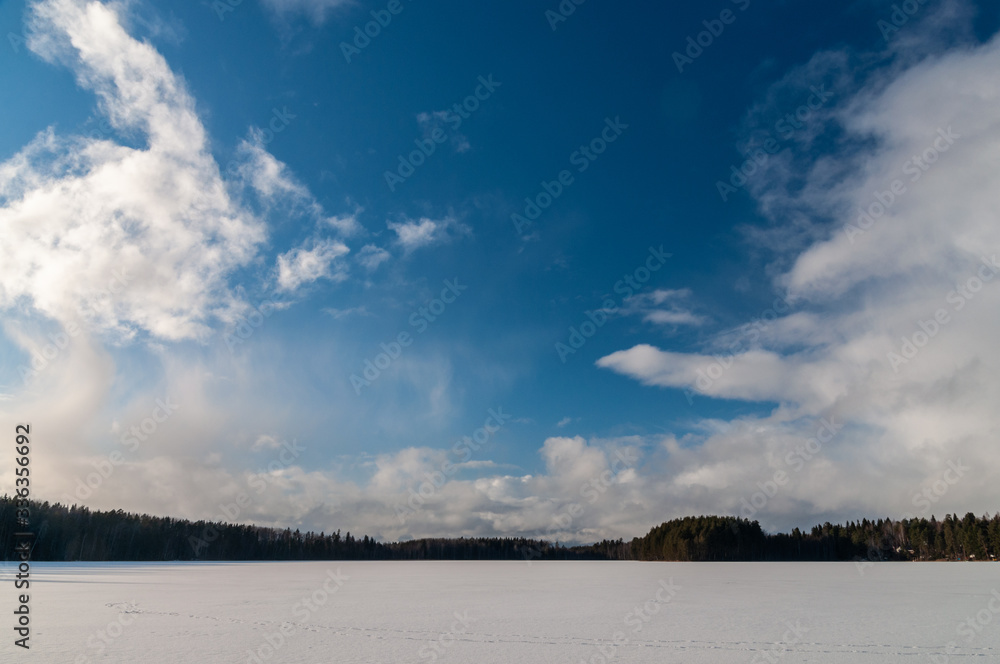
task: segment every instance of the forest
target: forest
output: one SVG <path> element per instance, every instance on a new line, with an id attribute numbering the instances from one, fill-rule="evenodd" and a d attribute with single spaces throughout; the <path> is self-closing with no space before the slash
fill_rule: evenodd
<path id="1" fill-rule="evenodd" d="M 480 560 L 778 561 L 988 561 L 1000 558 L 1000 513 L 978 517 L 973 514 L 903 520 L 886 519 L 851 521 L 844 525 L 825 524 L 814 526 L 808 534 L 796 528 L 790 533 L 767 534 L 756 521 L 730 516 L 700 516 L 670 520 L 629 541 L 620 539 L 579 546 L 519 537 L 417 539 L 399 542 L 380 542 L 366 535 L 357 537 L 348 532 L 319 533 L 246 525 L 177 519 L 116 511 L 94 511 L 84 507 L 32 501 L 29 505 L 33 546 L 30 559 L 37 561 L 135 561 Z M 14 558 L 14 534 L 23 530 L 15 518 L 16 497 L 0 496 L 0 548 L 6 561 Z"/>
<path id="2" fill-rule="evenodd" d="M 814 526 L 808 534 L 795 527 L 790 534 L 766 534 L 757 522 L 735 517 L 701 516 L 673 520 L 652 528 L 645 536 L 633 539 L 622 553 L 622 559 L 641 560 L 703 561 L 837 561 L 868 560 L 872 561 L 995 560 L 1000 554 L 1000 514 L 979 517 L 969 512 L 963 518 L 949 514 L 939 521 L 935 517 L 905 520 L 886 519 L 851 521 L 844 525 L 825 524 Z M 602 542 L 593 547 L 606 547 L 615 543 Z M 608 558 L 617 550 L 611 546 Z"/>

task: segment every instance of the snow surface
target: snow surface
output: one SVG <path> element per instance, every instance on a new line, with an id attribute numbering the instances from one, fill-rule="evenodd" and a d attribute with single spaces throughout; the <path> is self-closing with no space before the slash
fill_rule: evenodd
<path id="1" fill-rule="evenodd" d="M 6 616 L 0 653 L 18 652 L 17 660 L 60 663 L 115 662 L 150 664 L 189 662 L 404 663 L 408 662 L 477 663 L 682 662 L 686 663 L 771 662 L 1000 662 L 1000 563 L 884 563 L 859 567 L 853 563 L 784 563 L 462 562 L 336 562 L 161 564 L 34 563 L 32 567 L 30 654 L 13 646 L 14 566 L 6 563 L 1 572 L 0 611 Z M 301 602 L 315 596 L 311 610 Z M 281 625 L 295 631 L 281 637 Z"/>

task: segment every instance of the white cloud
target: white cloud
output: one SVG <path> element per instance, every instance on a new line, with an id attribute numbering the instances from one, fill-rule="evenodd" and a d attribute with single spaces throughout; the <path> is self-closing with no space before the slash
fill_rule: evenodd
<path id="1" fill-rule="evenodd" d="M 417 220 L 408 220 L 401 222 L 387 222 L 388 228 L 396 233 L 398 244 L 408 253 L 420 248 L 449 241 L 456 234 L 468 234 L 471 230 L 451 217 L 440 220 L 434 220 L 424 217 Z"/>
<path id="2" fill-rule="evenodd" d="M 315 24 L 320 25 L 325 22 L 332 11 L 342 7 L 347 7 L 354 4 L 354 0 L 262 0 L 262 4 L 273 12 L 280 18 L 285 19 L 298 14 L 304 15 Z"/>
<path id="3" fill-rule="evenodd" d="M 567 416 L 563 418 L 556 423 L 556 428 L 562 428 L 569 424 L 573 421 L 573 418 Z"/>
<path id="4" fill-rule="evenodd" d="M 440 235 L 439 231 L 441 227 L 439 223 L 423 217 L 420 221 L 399 223 L 387 222 L 388 227 L 396 233 L 398 242 L 404 249 L 408 251 L 434 243 Z"/>
<path id="5" fill-rule="evenodd" d="M 777 266 L 786 266 L 776 281 L 797 309 L 740 337 L 735 356 L 721 343 L 707 343 L 719 353 L 674 352 L 643 344 L 602 357 L 596 364 L 649 385 L 687 390 L 687 395 L 779 403 L 770 415 L 754 422 L 754 435 L 711 434 L 696 448 L 677 448 L 673 455 L 691 463 L 675 480 L 712 496 L 724 486 L 740 486 L 746 497 L 778 470 L 788 470 L 784 458 L 807 440 L 821 417 L 836 417 L 846 428 L 767 507 L 763 521 L 777 524 L 807 514 L 849 518 L 862 512 L 900 515 L 916 511 L 911 498 L 948 467 L 946 462 L 960 460 L 974 469 L 963 477 L 961 489 L 934 506 L 934 511 L 983 511 L 1000 500 L 1000 488 L 990 481 L 1000 470 L 996 441 L 1000 418 L 993 405 L 1000 396 L 1000 350 L 994 337 L 1000 322 L 1000 268 L 992 264 L 1000 236 L 995 219 L 1000 202 L 1000 174 L 995 165 L 1000 149 L 1000 87 L 994 73 L 1000 65 L 1000 40 L 987 42 L 877 71 L 852 91 L 841 81 L 841 96 L 820 119 L 821 126 L 838 126 L 837 151 L 818 154 L 813 140 L 826 129 L 814 127 L 787 156 L 770 159 L 749 185 L 772 227 L 768 232 Z M 798 80 L 804 89 L 828 67 L 848 59 L 822 54 L 782 84 Z M 882 197 L 887 212 L 859 226 L 860 208 L 866 209 Z M 715 502 L 714 512 L 727 506 L 721 495 Z M 782 244 L 782 232 L 798 239 Z"/>
<path id="6" fill-rule="evenodd" d="M 408 448 L 375 458 L 370 476 L 359 481 L 346 480 L 335 471 L 309 471 L 302 467 L 303 456 L 289 458 L 289 448 L 275 436 L 261 435 L 253 447 L 256 459 L 244 468 L 227 468 L 216 463 L 205 465 L 206 454 L 220 462 L 216 452 L 195 447 L 167 456 L 158 453 L 158 436 L 178 435 L 189 428 L 186 424 L 172 419 L 135 453 L 125 453 L 126 462 L 84 502 L 95 508 L 117 508 L 124 500 L 134 511 L 170 514 L 181 518 L 219 519 L 219 504 L 232 501 L 241 490 L 251 497 L 236 521 L 328 531 L 331 517 L 339 528 L 389 539 L 448 534 L 450 536 L 520 535 L 525 533 L 563 541 L 592 541 L 605 536 L 627 536 L 647 527 L 660 513 L 632 514 L 623 520 L 620 511 L 625 502 L 635 504 L 652 482 L 635 473 L 640 455 L 633 439 L 590 441 L 581 438 L 547 438 L 539 452 L 547 470 L 539 475 L 495 475 L 498 464 L 484 457 L 461 462 L 450 449 Z M 46 467 L 50 480 L 44 494 L 54 500 L 81 502 L 75 495 L 76 481 L 92 471 L 100 456 L 74 457 Z M 402 525 L 397 510 L 449 460 L 456 465 L 447 482 L 409 513 Z M 566 522 L 557 518 L 572 503 L 582 506 L 582 512 Z M 249 485 L 249 474 L 263 472 L 256 485 Z M 268 484 L 264 492 L 256 492 L 260 479 Z M 298 441 L 307 452 L 311 443 Z"/>
<path id="7" fill-rule="evenodd" d="M 277 257 L 278 286 L 286 291 L 323 277 L 343 278 L 343 270 L 331 270 L 331 262 L 348 250 L 341 242 L 325 237 L 331 230 L 344 237 L 358 233 L 357 213 L 330 217 L 287 167 L 265 150 L 262 132 L 254 128 L 240 145 L 224 180 L 208 149 L 206 134 L 184 85 L 152 47 L 126 35 L 113 8 L 71 0 L 52 0 L 31 6 L 29 46 L 43 58 L 66 65 L 76 73 L 79 84 L 97 94 L 101 109 L 116 130 L 144 134 L 148 145 L 139 150 L 98 138 L 59 137 L 49 128 L 0 168 L 0 309 L 24 302 L 36 311 L 65 325 L 79 320 L 96 331 L 128 340 L 141 331 L 163 340 L 206 339 L 216 322 L 230 323 L 246 305 L 229 287 L 228 276 L 253 261 L 268 235 L 262 218 L 272 215 L 314 220 L 315 230 L 302 244 Z M 262 213 L 252 211 L 244 199 L 255 196 Z"/>
<path id="8" fill-rule="evenodd" d="M 323 218 L 322 222 L 334 229 L 340 234 L 346 237 L 355 235 L 361 232 L 362 228 L 357 219 L 358 214 L 361 212 L 361 208 L 357 208 L 353 214 L 348 214 Z"/>
<path id="9" fill-rule="evenodd" d="M 369 271 L 374 271 L 384 262 L 389 260 L 390 256 L 389 252 L 373 244 L 369 244 L 362 247 L 362 249 L 358 252 L 357 261 Z"/>
<path id="10" fill-rule="evenodd" d="M 300 247 L 291 250 L 279 256 L 277 262 L 278 272 L 277 276 L 278 290 L 288 292 L 296 289 L 301 285 L 311 283 L 321 278 L 334 278 L 339 279 L 346 278 L 341 271 L 331 270 L 332 265 L 336 259 L 348 253 L 349 249 L 342 243 L 332 240 L 317 241 L 311 249 Z"/>
<path id="11" fill-rule="evenodd" d="M 274 450 L 282 448 L 282 442 L 277 436 L 266 434 L 260 434 L 251 446 L 251 449 L 255 451 L 264 450 Z"/>
<path id="12" fill-rule="evenodd" d="M 640 315 L 645 322 L 667 326 L 678 326 L 682 325 L 697 326 L 707 322 L 706 318 L 691 311 L 681 304 L 690 298 L 692 292 L 688 289 L 658 289 L 650 293 L 644 293 L 633 295 L 627 299 L 623 308 L 623 313 L 627 315 Z"/>
<path id="13" fill-rule="evenodd" d="M 208 150 L 206 136 L 185 86 L 152 47 L 125 34 L 113 10 L 101 4 L 54 0 L 31 6 L 29 47 L 47 60 L 63 62 L 74 71 L 80 85 L 96 93 L 102 109 L 117 130 L 145 134 L 148 145 L 139 150 L 104 140 L 58 136 L 49 128 L 0 168 L 0 309 L 24 301 L 39 312 L 64 324 L 81 318 L 98 330 L 129 338 L 139 329 L 166 340 L 206 337 L 213 318 L 228 318 L 239 305 L 225 283 L 228 274 L 250 262 L 267 235 L 261 222 L 231 199 Z"/>
<path id="14" fill-rule="evenodd" d="M 265 149 L 262 130 L 258 128 L 251 128 L 247 139 L 241 141 L 237 150 L 240 160 L 231 165 L 246 186 L 250 187 L 269 205 L 286 204 L 290 206 L 298 206 L 313 207 L 315 204 L 307 189 L 295 179 L 285 164 L 277 159 Z"/>
<path id="15" fill-rule="evenodd" d="M 237 150 L 237 159 L 227 164 L 227 174 L 232 176 L 243 188 L 256 195 L 263 208 L 269 212 L 287 217 L 293 216 L 311 219 L 317 228 L 313 239 L 319 239 L 327 229 L 333 229 L 339 236 L 350 237 L 358 234 L 363 230 L 357 218 L 364 209 L 356 205 L 353 212 L 340 215 L 327 216 L 325 211 L 306 186 L 299 181 L 285 164 L 277 159 L 264 148 L 266 143 L 263 130 L 257 127 L 251 127 L 247 138 L 241 141 Z"/>
<path id="16" fill-rule="evenodd" d="M 321 278 L 346 279 L 346 265 L 331 271 L 332 262 L 350 251 L 343 242 L 326 237 L 331 229 L 343 238 L 358 234 L 362 229 L 356 218 L 361 211 L 358 207 L 353 213 L 337 216 L 327 216 L 322 207 L 307 188 L 295 178 L 286 165 L 265 150 L 260 129 L 251 129 L 249 138 L 241 142 L 238 152 L 240 160 L 234 163 L 236 174 L 243 186 L 256 194 L 264 209 L 275 215 L 294 216 L 303 220 L 311 220 L 314 226 L 313 233 L 298 245 L 277 257 L 276 265 L 278 290 L 284 292 L 295 291 L 299 286 L 312 283 Z"/>
<path id="17" fill-rule="evenodd" d="M 644 320 L 654 324 L 675 326 L 682 325 L 699 325 L 705 322 L 703 318 L 688 311 L 676 310 L 655 310 L 644 313 Z"/>
<path id="18" fill-rule="evenodd" d="M 365 306 L 344 309 L 330 308 L 324 308 L 323 311 L 338 320 L 354 316 L 372 316 Z"/>

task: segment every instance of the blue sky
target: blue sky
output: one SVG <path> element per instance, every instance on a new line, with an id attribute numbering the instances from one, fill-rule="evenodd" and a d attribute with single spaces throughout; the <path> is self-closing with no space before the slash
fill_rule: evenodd
<path id="1" fill-rule="evenodd" d="M 997 290 L 988 282 L 959 309 L 946 299 L 997 245 L 988 150 L 994 137 L 997 4 L 942 1 L 891 3 L 726 2 L 624 7 L 590 0 L 556 21 L 560 5 L 513 2 L 494 7 L 314 0 L 247 0 L 235 6 L 204 2 L 179 7 L 50 0 L 0 3 L 0 88 L 6 91 L 0 142 L 0 394 L 0 421 L 31 421 L 52 451 L 39 453 L 38 493 L 52 500 L 211 519 L 256 477 L 268 480 L 236 520 L 330 530 L 337 527 L 384 536 L 524 534 L 579 541 L 639 534 L 661 520 L 690 513 L 742 513 L 772 528 L 919 510 L 913 499 L 959 458 L 979 469 L 934 501 L 937 512 L 995 509 L 996 417 L 981 399 L 998 388 L 987 369 L 1000 358 L 988 341 Z M 891 358 L 939 305 L 954 314 L 913 358 Z M 900 178 L 899 191 L 870 228 L 849 233 L 855 214 Z M 487 422 L 491 409 L 505 420 L 482 447 L 453 449 Z M 903 162 L 928 150 L 935 159 L 911 181 Z M 146 441 L 124 444 L 128 429 L 147 421 Z M 587 508 L 564 524 L 553 523 L 575 501 Z M 802 447 L 831 420 L 833 438 Z M 282 440 L 305 448 L 290 461 Z M 399 512 L 421 485 L 427 495 Z M 730 178 L 743 165 L 746 183 Z"/>

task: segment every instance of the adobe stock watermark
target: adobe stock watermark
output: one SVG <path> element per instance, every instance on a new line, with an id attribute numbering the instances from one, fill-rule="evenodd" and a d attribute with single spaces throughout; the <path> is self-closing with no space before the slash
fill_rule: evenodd
<path id="1" fill-rule="evenodd" d="M 47 335 L 50 342 L 31 351 L 31 362 L 27 365 L 20 365 L 18 371 L 24 384 L 27 385 L 45 371 L 69 348 L 71 340 L 79 336 L 81 329 L 75 322 L 68 322 L 63 331 Z M 122 293 L 128 285 L 129 279 L 124 268 L 120 270 L 112 270 L 112 276 L 108 281 L 106 287 L 97 292 L 97 299 L 101 300 L 110 299 L 114 296 Z M 86 319 L 86 312 L 78 307 L 78 313 Z"/>
<path id="2" fill-rule="evenodd" d="M 556 514 L 552 516 L 552 521 L 546 530 L 546 537 L 553 537 L 557 532 L 567 530 L 576 519 L 580 518 L 586 513 L 588 504 L 593 505 L 614 485 L 615 481 L 622 472 L 634 467 L 639 458 L 633 450 L 627 449 L 623 451 L 615 451 L 610 467 L 581 485 L 579 491 L 579 495 L 587 500 L 587 504 L 572 502 L 567 505 Z M 530 566 L 533 559 L 542 556 L 542 551 L 536 543 L 532 545 L 521 547 L 520 552 L 525 562 Z"/>
<path id="3" fill-rule="evenodd" d="M 265 632 L 263 640 L 257 647 L 246 651 L 246 664 L 263 664 L 276 655 L 280 649 L 307 624 L 315 613 L 325 606 L 331 599 L 351 577 L 343 573 L 339 567 L 335 571 L 327 569 L 322 585 L 308 595 L 301 598 L 292 608 L 292 614 L 296 618 L 296 622 L 288 621 L 282 622 L 276 631 L 272 633 Z"/>
<path id="4" fill-rule="evenodd" d="M 455 463 L 446 458 L 440 465 L 439 469 L 431 473 L 424 473 L 425 481 L 417 487 L 408 489 L 409 497 L 404 505 L 397 503 L 394 509 L 400 525 L 404 525 L 409 516 L 416 513 L 426 502 L 437 493 L 457 471 L 460 464 L 468 462 L 508 421 L 512 416 L 503 412 L 501 407 L 488 410 L 488 416 L 481 427 L 477 428 L 471 436 L 465 436 L 453 445 L 450 451 L 459 458 Z"/>
<path id="5" fill-rule="evenodd" d="M 738 15 L 727 7 L 721 11 L 717 19 L 706 19 L 701 22 L 706 30 L 699 32 L 695 37 L 687 36 L 687 46 L 683 54 L 676 51 L 671 55 L 679 73 L 683 74 L 685 66 L 689 66 L 704 53 L 705 49 L 711 47 L 715 40 L 722 35 L 728 25 L 735 23 Z M 749 8 L 752 0 L 730 0 L 738 7 L 741 12 Z"/>
<path id="6" fill-rule="evenodd" d="M 585 312 L 586 319 L 577 326 L 570 326 L 567 342 L 556 342 L 555 351 L 564 365 L 570 355 L 575 355 L 599 329 L 605 325 L 611 315 L 617 313 L 619 307 L 612 298 L 608 298 L 603 301 L 600 309 Z M 659 271 L 673 255 L 665 252 L 662 245 L 658 248 L 648 247 L 649 254 L 644 263 L 615 283 L 612 291 L 622 296 L 622 303 L 645 286 L 655 272 Z"/>
<path id="7" fill-rule="evenodd" d="M 251 305 L 251 311 L 246 316 L 240 315 L 236 324 L 232 330 L 223 335 L 223 340 L 231 354 L 235 353 L 236 347 L 248 340 L 278 308 L 282 308 L 282 304 L 266 298 L 256 306 Z"/>
<path id="8" fill-rule="evenodd" d="M 256 473 L 249 475 L 246 480 L 248 488 L 254 489 L 255 495 L 242 490 L 237 493 L 233 502 L 219 504 L 219 511 L 214 520 L 220 522 L 236 523 L 244 512 L 253 504 L 255 496 L 263 494 L 274 479 L 273 474 L 291 466 L 306 449 L 294 439 L 291 443 L 283 440 L 280 445 L 280 451 L 265 469 L 258 469 Z M 196 558 L 200 557 L 203 550 L 209 547 L 219 536 L 219 532 L 212 523 L 206 523 L 199 537 L 191 536 L 187 538 Z"/>
<path id="9" fill-rule="evenodd" d="M 822 418 L 814 436 L 785 455 L 783 459 L 785 466 L 793 473 L 801 472 L 809 461 L 816 457 L 822 450 L 823 446 L 831 441 L 841 431 L 843 424 L 837 422 L 835 417 L 831 416 L 829 420 Z M 784 468 L 775 470 L 771 479 L 765 482 L 758 482 L 757 487 L 760 491 L 753 493 L 748 500 L 745 496 L 740 502 L 740 508 L 745 518 L 751 518 L 766 506 L 770 499 L 777 495 L 781 487 L 785 486 L 790 478 L 790 474 Z"/>
<path id="10" fill-rule="evenodd" d="M 257 136 L 262 146 L 266 146 L 272 142 L 278 134 L 282 133 L 298 116 L 291 113 L 286 105 L 279 109 L 273 106 L 271 116 L 266 127 L 254 129 L 254 132 Z M 238 177 L 240 172 L 242 162 L 232 158 L 226 165 L 224 171 L 229 178 L 234 179 Z"/>
<path id="11" fill-rule="evenodd" d="M 364 360 L 363 367 L 360 377 L 356 372 L 350 375 L 349 380 L 356 394 L 360 396 L 363 388 L 370 387 L 393 362 L 403 355 L 404 349 L 412 345 L 416 337 L 408 332 L 402 330 L 392 341 L 380 344 L 381 351 L 372 358 Z M 415 311 L 409 316 L 408 321 L 418 335 L 424 333 L 434 321 L 443 315 L 448 305 L 453 304 L 468 287 L 460 284 L 457 278 L 443 281 L 444 287 L 438 297 L 429 301 Z"/>
<path id="12" fill-rule="evenodd" d="M 389 0 L 385 8 L 369 12 L 373 19 L 361 25 L 355 26 L 353 33 L 353 38 L 351 42 L 342 41 L 339 46 L 348 64 L 352 63 L 352 58 L 358 55 L 371 44 L 372 40 L 376 38 L 391 24 L 394 16 L 398 16 L 406 8 L 400 0 Z"/>
<path id="13" fill-rule="evenodd" d="M 73 660 L 73 664 L 89 664 L 96 661 L 93 657 L 100 657 L 102 662 L 109 646 L 125 632 L 126 628 L 134 624 L 135 620 L 134 615 L 142 613 L 133 599 L 133 601 L 107 605 L 119 607 L 119 614 L 117 618 L 107 623 L 105 627 L 98 630 L 87 638 L 86 645 L 94 652 L 93 656 L 85 654 L 80 654 Z"/>
<path id="14" fill-rule="evenodd" d="M 887 190 L 875 191 L 873 195 L 874 201 L 865 209 L 858 207 L 859 214 L 856 224 L 845 224 L 844 229 L 850 243 L 854 244 L 855 238 L 868 232 L 890 209 L 899 198 L 908 191 L 903 178 L 895 178 Z M 961 138 L 950 126 L 946 129 L 937 129 L 937 136 L 927 148 L 919 155 L 914 155 L 902 165 L 902 174 L 910 176 L 909 181 L 914 184 L 927 172 L 943 153 L 947 152 L 957 139 Z"/>
<path id="15" fill-rule="evenodd" d="M 453 613 L 455 620 L 450 627 L 449 631 L 443 633 L 435 639 L 429 641 L 419 649 L 418 654 L 421 661 L 435 662 L 446 653 L 455 642 L 457 637 L 467 632 L 469 626 L 477 620 L 470 618 L 467 610 L 462 613 Z"/>
<path id="16" fill-rule="evenodd" d="M 938 308 L 928 320 L 920 319 L 917 324 L 918 329 L 908 336 L 901 337 L 902 342 L 898 352 L 887 352 L 887 359 L 894 373 L 899 373 L 900 367 L 915 359 L 921 350 L 953 320 L 951 312 L 944 308 Z M 948 293 L 945 299 L 946 303 L 951 304 L 953 312 L 960 312 L 981 291 L 985 284 L 991 282 L 1000 271 L 1000 265 L 995 254 L 990 257 L 981 257 L 980 264 L 975 276 L 970 277 L 967 281 Z"/>
<path id="17" fill-rule="evenodd" d="M 961 458 L 956 461 L 950 460 L 947 463 L 948 468 L 933 482 L 928 486 L 923 487 L 921 492 L 914 494 L 911 501 L 914 506 L 919 509 L 919 514 L 925 515 L 930 513 L 933 505 L 946 495 L 951 487 L 957 484 L 973 468 L 963 465 Z M 906 515 L 903 519 L 908 520 L 915 518 L 913 515 Z"/>
<path id="18" fill-rule="evenodd" d="M 81 330 L 76 323 L 71 322 L 66 325 L 65 331 L 54 333 L 48 335 L 49 343 L 39 348 L 35 348 L 31 353 L 31 362 L 27 365 L 20 365 L 18 371 L 24 384 L 28 385 L 51 365 L 69 346 L 71 340 L 79 335 Z"/>
<path id="19" fill-rule="evenodd" d="M 101 118 L 96 127 L 88 131 L 85 136 L 90 139 L 96 141 L 102 140 L 111 135 L 114 130 L 107 118 Z M 84 124 L 85 127 L 97 120 L 92 119 Z"/>
<path id="20" fill-rule="evenodd" d="M 972 644 L 978 635 L 982 634 L 994 621 L 1000 613 L 1000 591 L 994 588 L 985 607 L 972 616 L 968 616 L 964 621 L 958 623 L 955 628 L 956 634 L 964 639 L 967 646 Z M 934 664 L 947 664 L 951 656 L 957 655 L 958 642 L 953 640 L 948 642 L 945 647 L 946 655 L 929 655 Z M 966 660 L 966 655 L 960 658 Z"/>
<path id="21" fill-rule="evenodd" d="M 133 425 L 121 435 L 119 442 L 131 452 L 137 451 L 141 443 L 150 439 L 156 432 L 180 407 L 168 397 L 157 399 L 154 408 L 147 417 L 143 418 L 138 425 Z M 115 450 L 108 454 L 106 459 L 90 462 L 96 472 L 91 472 L 84 478 L 76 477 L 75 498 L 82 501 L 89 499 L 114 473 L 117 468 L 125 463 L 126 459 L 122 452 Z M 69 494 L 64 494 L 63 499 L 67 506 L 76 503 Z"/>
<path id="22" fill-rule="evenodd" d="M 730 195 L 745 187 L 751 178 L 758 173 L 771 157 L 783 148 L 781 141 L 788 141 L 800 130 L 804 128 L 813 115 L 832 97 L 833 93 L 825 90 L 825 84 L 818 87 L 810 86 L 811 93 L 804 103 L 775 122 L 773 129 L 779 135 L 780 140 L 776 139 L 768 133 L 761 147 L 751 150 L 740 165 L 731 164 L 728 183 L 721 180 L 716 180 L 716 188 L 723 202 L 727 202 Z"/>
<path id="23" fill-rule="evenodd" d="M 561 0 L 555 10 L 550 9 L 545 11 L 544 16 L 548 22 L 553 32 L 557 30 L 558 26 L 575 13 L 577 7 L 583 4 L 587 0 Z"/>
<path id="24" fill-rule="evenodd" d="M 27 38 L 26 34 L 23 30 L 21 34 L 10 32 L 7 33 L 7 38 L 12 50 L 15 54 L 19 54 L 21 49 L 26 46 Z"/>
<path id="25" fill-rule="evenodd" d="M 899 32 L 902 27 L 909 22 L 910 18 L 914 16 L 930 0 L 904 0 L 902 3 L 890 5 L 892 10 L 887 18 L 879 19 L 876 24 L 882 35 L 884 40 L 888 43 L 893 35 Z"/>
<path id="26" fill-rule="evenodd" d="M 694 404 L 693 396 L 706 393 L 735 363 L 739 354 L 743 351 L 751 349 L 760 337 L 761 333 L 768 328 L 768 322 L 776 320 L 783 314 L 791 310 L 791 306 L 783 297 L 777 297 L 770 308 L 765 309 L 761 314 L 742 326 L 736 339 L 728 345 L 726 354 L 717 354 L 713 356 L 715 361 L 704 367 L 696 370 L 697 376 L 695 383 L 698 393 L 686 387 L 683 392 L 690 406 Z"/>
<path id="27" fill-rule="evenodd" d="M 236 7 L 242 4 L 244 0 L 213 0 L 210 7 L 217 15 L 218 19 L 222 22 L 226 19 L 226 14 L 234 12 Z"/>
<path id="28" fill-rule="evenodd" d="M 570 170 L 564 169 L 558 173 L 555 179 L 551 182 L 543 180 L 541 184 L 541 191 L 533 197 L 526 197 L 523 213 L 512 213 L 511 219 L 517 233 L 523 235 L 525 228 L 540 217 L 543 211 L 547 209 L 576 181 Z M 570 165 L 575 166 L 578 173 L 583 173 L 606 151 L 609 145 L 617 140 L 629 126 L 620 120 L 620 115 L 613 120 L 609 117 L 604 119 L 605 125 L 599 135 L 570 154 L 569 159 Z"/>
<path id="29" fill-rule="evenodd" d="M 408 179 L 436 152 L 439 145 L 448 141 L 450 137 L 441 127 L 434 127 L 425 138 L 413 140 L 417 148 L 406 155 L 398 154 L 398 164 L 395 171 L 386 170 L 383 176 L 390 191 L 395 192 L 398 185 L 403 183 Z M 493 80 L 493 73 L 486 77 L 478 76 L 478 84 L 471 95 L 452 105 L 449 110 L 445 111 L 444 122 L 448 123 L 453 132 L 457 132 L 464 121 L 470 118 L 472 114 L 480 108 L 482 102 L 487 101 L 502 84 Z"/>
<path id="30" fill-rule="evenodd" d="M 609 642 L 602 642 L 595 647 L 596 652 L 586 659 L 580 657 L 579 664 L 606 664 L 618 656 L 618 649 L 629 644 L 631 639 L 630 634 L 637 634 L 667 605 L 673 600 L 678 591 L 683 588 L 675 583 L 672 577 L 667 580 L 659 579 L 657 590 L 653 597 L 626 614 L 623 619 L 625 626 L 631 628 L 629 632 L 618 630 L 613 633 Z"/>
<path id="31" fill-rule="evenodd" d="M 784 633 L 780 641 L 774 644 L 767 650 L 757 653 L 751 661 L 751 664 L 762 664 L 766 663 L 773 664 L 781 659 L 789 652 L 788 647 L 799 643 L 804 635 L 811 630 L 802 626 L 797 619 L 795 622 L 785 621 L 784 626 L 788 628 Z"/>

